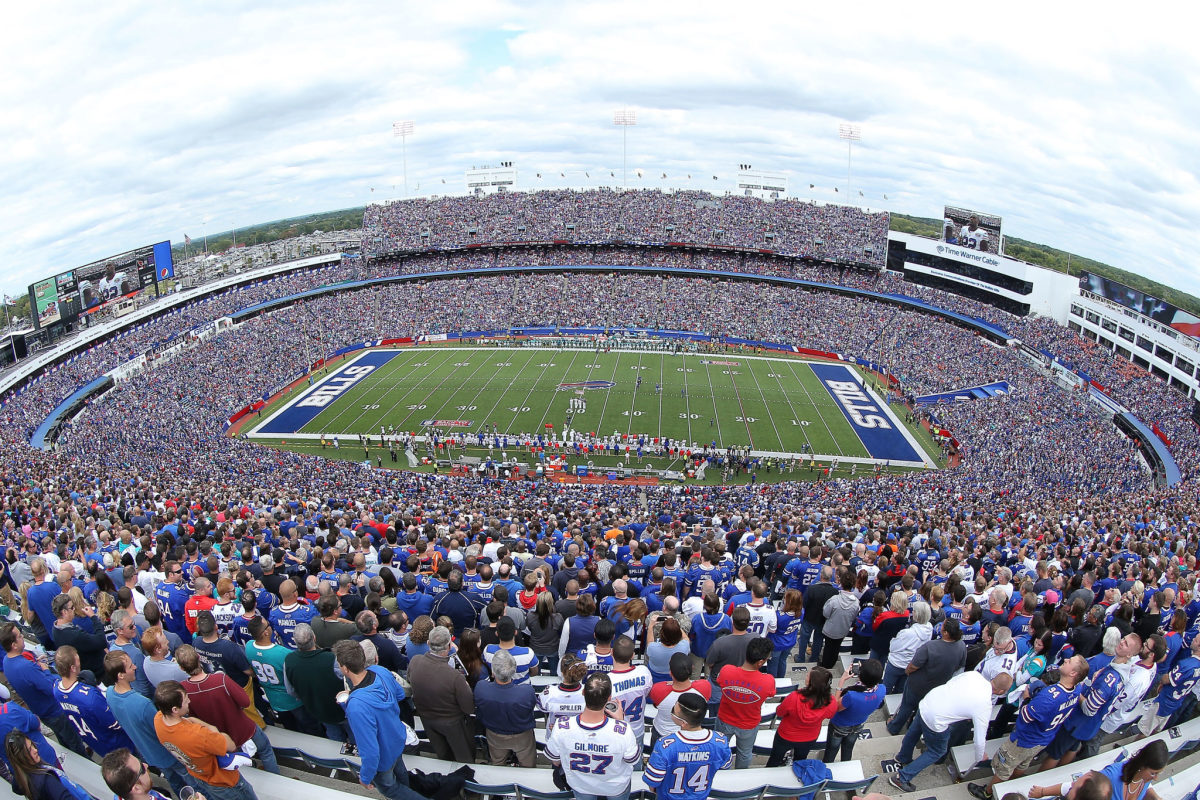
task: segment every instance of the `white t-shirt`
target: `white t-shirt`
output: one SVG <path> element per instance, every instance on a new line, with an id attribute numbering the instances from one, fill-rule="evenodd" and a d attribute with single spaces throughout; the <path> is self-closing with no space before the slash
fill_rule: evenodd
<path id="1" fill-rule="evenodd" d="M 569 787 L 576 793 L 604 796 L 624 793 L 629 788 L 634 766 L 641 758 L 641 748 L 630 725 L 607 717 L 599 725 L 591 726 L 584 724 L 576 717 L 559 717 L 553 728 L 549 730 L 545 750 L 547 757 L 562 764 Z"/>

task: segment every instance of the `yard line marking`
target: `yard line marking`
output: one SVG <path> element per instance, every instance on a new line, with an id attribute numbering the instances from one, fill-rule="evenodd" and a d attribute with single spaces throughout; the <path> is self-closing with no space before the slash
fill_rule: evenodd
<path id="1" fill-rule="evenodd" d="M 710 396 L 713 402 L 713 417 L 709 420 L 715 424 L 717 435 L 717 445 L 724 449 L 725 445 L 721 431 L 719 410 L 717 403 L 716 392 L 712 382 L 711 369 L 711 365 L 707 362 L 713 359 L 704 359 L 705 371 L 709 386 Z"/>
<path id="2" fill-rule="evenodd" d="M 658 402 L 659 408 L 657 437 L 661 443 L 662 437 L 662 427 L 663 413 L 662 415 L 663 385 L 665 382 L 665 359 L 666 353 L 660 354 L 660 377 L 658 383 Z"/>
<path id="3" fill-rule="evenodd" d="M 604 403 L 602 404 L 600 416 L 597 422 L 596 432 L 597 436 L 603 436 L 603 424 L 604 416 L 612 389 L 605 391 Z M 615 356 L 613 368 L 613 373 L 608 380 L 615 382 L 622 356 L 620 352 L 612 354 Z M 589 379 L 591 374 L 589 371 Z"/>
<path id="4" fill-rule="evenodd" d="M 637 369 L 635 373 L 633 390 L 631 394 L 631 403 L 629 411 L 629 420 L 627 424 L 626 437 L 632 435 L 632 423 L 635 418 L 633 412 L 636 408 L 637 388 L 637 382 L 640 378 L 641 369 Z M 638 362 L 637 366 L 640 367 L 642 359 L 640 351 L 638 354 Z"/>
<path id="5" fill-rule="evenodd" d="M 731 367 L 728 371 L 730 379 L 734 389 L 735 394 L 749 441 L 750 449 L 754 449 L 753 436 L 748 422 L 746 413 L 734 375 L 734 371 Z M 782 440 L 779 445 L 782 447 Z M 769 415 L 769 407 L 767 410 Z"/>
<path id="6" fill-rule="evenodd" d="M 800 422 L 798 413 L 794 405 L 791 400 L 791 395 L 784 386 L 782 382 L 781 374 L 777 372 L 771 372 L 776 375 L 775 379 L 789 407 L 793 420 Z M 814 451 L 813 445 L 806 432 L 805 426 L 799 424 L 801 434 L 804 438 L 810 453 Z M 773 369 L 768 365 L 767 369 Z"/>
<path id="7" fill-rule="evenodd" d="M 442 419 L 442 411 L 447 408 L 450 403 L 454 402 L 458 394 L 475 376 L 483 367 L 484 363 L 483 359 L 477 359 L 478 366 L 466 376 L 456 389 L 452 390 L 446 400 L 426 418 L 433 419 Z M 448 414 L 447 417 L 463 418 L 464 415 L 470 412 L 459 412 L 454 408 L 455 414 Z M 473 400 L 464 404 L 468 406 L 475 404 Z M 455 374 L 462 368 L 455 368 Z M 476 392 L 476 399 L 480 393 Z"/>
<path id="8" fill-rule="evenodd" d="M 684 369 L 683 374 L 684 378 L 683 395 L 685 402 L 685 412 L 687 419 L 688 434 L 687 439 L 688 442 L 694 441 L 694 434 L 692 430 L 692 424 L 690 408 L 690 394 L 688 391 L 688 382 L 687 377 L 688 373 L 686 365 L 688 356 L 684 355 Z"/>
<path id="9" fill-rule="evenodd" d="M 492 408 L 484 419 L 485 424 L 493 418 L 493 415 L 499 406 L 507 392 L 511 389 L 517 378 L 519 377 L 538 354 L 537 350 L 531 350 L 529 358 L 526 363 L 519 368 L 513 376 L 508 385 L 505 389 L 497 394 L 497 398 Z M 513 432 L 507 431 L 498 431 L 498 435 L 509 435 Z M 497 373 L 503 368 L 498 368 Z"/>
<path id="10" fill-rule="evenodd" d="M 535 433 L 543 430 L 554 404 L 558 392 L 554 392 L 551 396 L 545 407 L 542 417 L 539 421 L 537 429 Z M 581 351 L 577 350 L 572 352 L 571 362 L 564 368 L 560 378 L 560 383 L 566 382 L 565 378 L 569 373 Z M 559 349 L 553 349 L 549 351 L 553 356 L 566 356 L 566 351 Z"/>
<path id="11" fill-rule="evenodd" d="M 820 407 L 790 364 L 789 368 L 800 387 L 808 398 L 810 403 L 816 412 L 819 419 L 829 434 L 834 446 L 837 450 L 837 455 L 841 456 L 845 455 L 838 437 L 834 434 L 822 412 Z M 805 362 L 803 368 L 811 370 Z"/>
<path id="12" fill-rule="evenodd" d="M 770 402 L 768 402 L 762 387 L 762 383 L 755 372 L 753 362 L 748 362 L 749 371 L 755 386 L 759 391 L 765 409 L 769 420 L 770 420 L 778 442 L 779 449 L 783 450 L 786 449 L 784 441 L 774 421 Z"/>

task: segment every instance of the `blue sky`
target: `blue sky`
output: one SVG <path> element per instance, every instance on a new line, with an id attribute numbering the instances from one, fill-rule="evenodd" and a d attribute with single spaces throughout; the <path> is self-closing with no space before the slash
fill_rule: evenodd
<path id="1" fill-rule="evenodd" d="M 0 240 L 0 288 L 13 295 L 37 279 L 138 245 L 400 196 L 403 182 L 399 142 L 390 133 L 393 120 L 414 120 L 407 161 L 411 193 L 461 193 L 468 165 L 514 160 L 523 188 L 599 185 L 621 167 L 621 137 L 611 114 L 626 106 L 638 114 L 628 138 L 631 185 L 729 190 L 739 163 L 785 172 L 793 194 L 825 201 L 846 200 L 846 145 L 836 136 L 840 121 L 860 123 L 864 138 L 854 149 L 851 199 L 866 206 L 936 218 L 947 203 L 1003 215 L 1006 233 L 1082 253 L 1200 295 L 1192 242 L 1200 212 L 1199 60 L 1186 24 L 1170 9 L 1118 18 L 1093 5 L 1029 3 L 968 7 L 887 3 L 821 4 L 674 2 L 305 3 L 242 3 L 17 5 L 9 10 L 15 35 L 0 57 L 7 80 L 0 85 L 0 205 L 10 228 Z"/>

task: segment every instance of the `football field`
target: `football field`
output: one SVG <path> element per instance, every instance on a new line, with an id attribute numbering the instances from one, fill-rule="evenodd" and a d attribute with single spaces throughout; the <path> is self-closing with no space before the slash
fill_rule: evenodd
<path id="1" fill-rule="evenodd" d="M 863 462 L 883 461 L 914 466 L 934 466 L 922 446 L 854 367 L 839 363 L 812 363 L 794 358 L 723 353 L 672 354 L 663 352 L 522 347 L 370 349 L 330 369 L 327 375 L 273 403 L 247 435 L 251 438 L 317 440 L 337 436 L 349 445 L 360 433 L 376 437 L 381 433 L 439 434 L 477 443 L 480 432 L 488 438 L 543 433 L 560 437 L 566 427 L 583 435 L 657 438 L 698 445 L 749 447 L 754 453 L 791 456 L 806 454 Z"/>

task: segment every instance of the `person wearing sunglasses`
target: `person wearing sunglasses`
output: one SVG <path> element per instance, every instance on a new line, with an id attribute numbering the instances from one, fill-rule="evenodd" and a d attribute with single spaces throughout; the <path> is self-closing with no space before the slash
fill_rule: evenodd
<path id="1" fill-rule="evenodd" d="M 118 800 L 167 800 L 169 799 L 153 787 L 151 776 L 148 771 L 147 764 L 139 759 L 128 749 L 122 748 L 108 753 L 104 758 L 101 765 L 102 776 L 107 786 Z M 202 793 L 194 792 L 190 800 L 204 800 Z"/>

